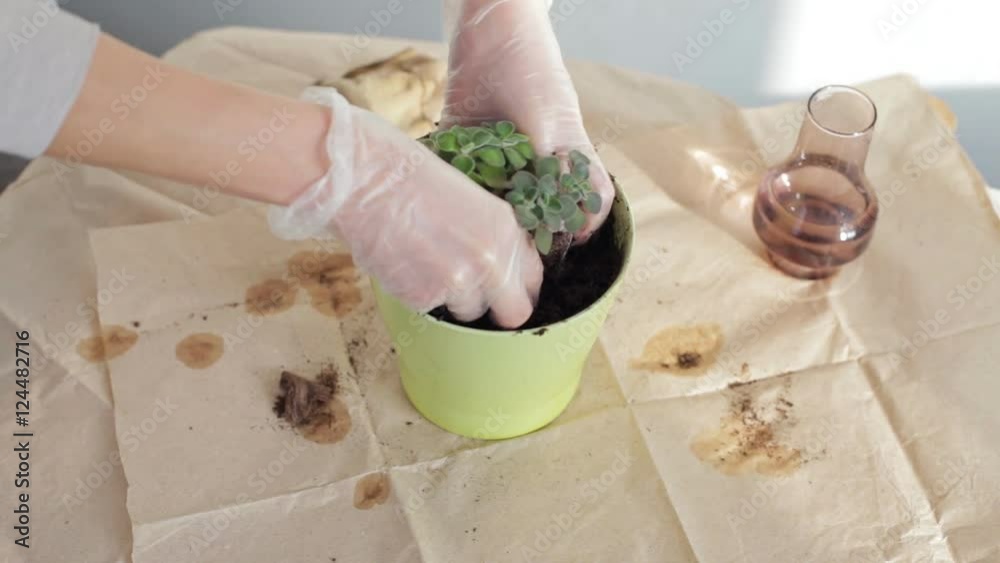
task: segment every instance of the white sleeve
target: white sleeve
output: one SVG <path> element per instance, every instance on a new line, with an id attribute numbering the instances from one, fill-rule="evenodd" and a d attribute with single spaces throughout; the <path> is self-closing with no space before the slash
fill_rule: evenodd
<path id="1" fill-rule="evenodd" d="M 443 39 L 448 42 L 451 38 L 464 0 L 442 0 Z M 537 0 L 545 2 L 548 8 L 552 8 L 553 0 Z"/>
<path id="2" fill-rule="evenodd" d="M 59 9 L 56 0 L 36 2 L 29 0 L 3 0 L 0 4 L 0 42 L 0 74 L 5 82 L 0 93 L 0 151 L 28 158 L 39 156 L 51 143 L 77 97 L 87 74 L 99 34 L 98 26 Z"/>

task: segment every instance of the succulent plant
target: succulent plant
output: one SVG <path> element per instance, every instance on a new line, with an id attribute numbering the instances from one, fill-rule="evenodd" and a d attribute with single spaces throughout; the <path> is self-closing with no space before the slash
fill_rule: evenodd
<path id="1" fill-rule="evenodd" d="M 475 127 L 454 126 L 449 129 L 438 131 L 420 140 L 433 152 L 475 181 L 512 205 L 519 224 L 533 235 L 536 247 L 541 254 L 548 254 L 553 244 L 553 236 L 557 233 L 575 233 L 583 227 L 586 221 L 586 213 L 597 213 L 601 206 L 601 197 L 593 190 L 589 180 L 589 160 L 583 153 L 574 150 L 569 153 L 569 171 L 563 171 L 560 161 L 554 156 L 537 156 L 527 135 L 516 132 L 515 125 L 507 120 Z"/>

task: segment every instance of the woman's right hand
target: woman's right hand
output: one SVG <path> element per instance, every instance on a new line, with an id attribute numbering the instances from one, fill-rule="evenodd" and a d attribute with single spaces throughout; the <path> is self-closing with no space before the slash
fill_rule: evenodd
<path id="1" fill-rule="evenodd" d="M 291 200 L 287 208 L 273 208 L 270 217 L 273 232 L 284 239 L 338 237 L 348 243 L 356 263 L 376 277 L 384 289 L 415 310 L 424 312 L 444 304 L 458 320 L 471 321 L 490 311 L 496 324 L 513 329 L 529 319 L 542 282 L 542 264 L 529 236 L 517 223 L 510 205 L 478 186 L 427 149 L 375 115 L 351 105 L 332 88 L 310 88 L 305 98 L 332 108 L 332 122 L 328 132 L 326 149 L 332 165 L 325 175 Z"/>

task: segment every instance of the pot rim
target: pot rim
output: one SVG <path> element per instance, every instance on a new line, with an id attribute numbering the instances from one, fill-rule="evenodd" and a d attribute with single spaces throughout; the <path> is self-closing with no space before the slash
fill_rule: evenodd
<path id="1" fill-rule="evenodd" d="M 536 327 L 505 330 L 489 330 L 458 325 L 437 319 L 426 312 L 414 313 L 432 323 L 455 331 L 483 336 L 490 336 L 500 338 L 516 336 L 527 334 L 535 336 L 536 332 L 567 324 L 590 312 L 604 301 L 610 292 L 624 281 L 626 271 L 631 260 L 635 237 L 635 220 L 628 200 L 625 195 L 624 191 L 612 175 L 612 181 L 616 189 L 615 197 L 612 208 L 612 214 L 616 206 L 620 205 L 624 206 L 624 215 L 630 228 L 628 236 L 623 245 L 625 252 L 621 268 L 615 279 L 604 294 L 584 309 L 569 317 L 556 322 Z"/>

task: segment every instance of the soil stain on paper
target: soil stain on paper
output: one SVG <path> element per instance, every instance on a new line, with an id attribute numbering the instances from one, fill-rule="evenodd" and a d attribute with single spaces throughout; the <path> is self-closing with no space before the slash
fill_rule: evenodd
<path id="1" fill-rule="evenodd" d="M 194 333 L 184 338 L 176 345 L 175 352 L 176 358 L 187 367 L 193 369 L 206 369 L 215 363 L 222 357 L 224 350 L 224 342 L 221 336 L 210 333 Z"/>
<path id="2" fill-rule="evenodd" d="M 339 442 L 350 432 L 352 424 L 348 407 L 336 396 L 338 389 L 337 374 L 331 366 L 323 369 L 315 380 L 310 380 L 288 371 L 283 371 L 279 384 L 280 391 L 274 405 L 274 411 L 277 416 L 292 425 L 303 437 L 317 443 L 328 444 Z"/>
<path id="3" fill-rule="evenodd" d="M 390 492 L 390 482 L 388 476 L 383 473 L 372 473 L 361 478 L 356 484 L 353 503 L 354 507 L 358 509 L 365 510 L 373 508 L 386 502 Z"/>
<path id="4" fill-rule="evenodd" d="M 248 288 L 246 292 L 245 303 L 247 312 L 263 316 L 276 314 L 288 310 L 295 302 L 297 288 L 282 279 L 270 279 Z"/>
<path id="5" fill-rule="evenodd" d="M 287 265 L 289 277 L 298 281 L 309 295 L 313 307 L 319 312 L 327 316 L 342 317 L 353 311 L 362 300 L 361 292 L 357 284 L 360 279 L 360 275 L 350 255 L 342 253 L 331 253 L 320 251 L 302 251 L 289 258 Z"/>
<path id="6" fill-rule="evenodd" d="M 77 346 L 77 353 L 86 360 L 93 363 L 103 362 L 120 356 L 126 352 L 137 342 L 139 335 L 135 332 L 119 325 L 109 325 L 103 329 L 101 335 L 82 339 Z"/>
<path id="7" fill-rule="evenodd" d="M 696 436 L 689 447 L 697 458 L 727 475 L 735 475 L 753 472 L 765 476 L 780 476 L 792 473 L 807 461 L 801 450 L 785 444 L 779 436 L 786 430 L 795 426 L 796 422 L 791 413 L 793 404 L 781 395 L 769 401 L 756 400 L 749 391 L 752 383 L 732 383 L 730 387 L 731 397 L 727 414 L 723 416 L 718 427 L 705 430 Z"/>
<path id="8" fill-rule="evenodd" d="M 706 372 L 713 362 L 723 340 L 721 329 L 718 324 L 700 324 L 702 325 L 673 326 L 662 329 L 648 340 L 640 357 L 630 361 L 631 368 L 671 373 L 675 375 L 700 375 Z"/>

